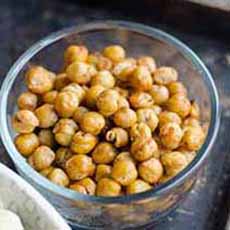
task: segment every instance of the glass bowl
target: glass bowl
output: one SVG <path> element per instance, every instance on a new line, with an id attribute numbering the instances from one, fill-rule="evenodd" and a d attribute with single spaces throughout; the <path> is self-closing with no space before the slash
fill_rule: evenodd
<path id="1" fill-rule="evenodd" d="M 0 101 L 0 127 L 2 140 L 19 173 L 45 196 L 58 210 L 72 226 L 80 227 L 90 229 L 102 229 L 106 228 L 115 229 L 120 229 L 143 226 L 155 222 L 165 215 L 171 210 L 178 205 L 192 187 L 197 177 L 198 173 L 203 167 L 216 137 L 218 131 L 220 114 L 219 113 L 219 103 L 217 91 L 211 75 L 205 66 L 195 53 L 181 42 L 172 36 L 157 29 L 139 24 L 119 21 L 109 21 L 105 22 L 91 23 L 86 25 L 69 28 L 50 35 L 35 44 L 20 57 L 12 67 L 8 73 L 1 88 Z M 188 88 L 190 98 L 194 98 L 199 102 L 201 109 L 202 120 L 208 127 L 208 132 L 205 142 L 190 165 L 171 180 L 146 192 L 133 195 L 116 197 L 99 197 L 80 194 L 65 188 L 60 187 L 50 182 L 45 178 L 40 175 L 30 167 L 16 149 L 13 142 L 15 134 L 11 126 L 11 116 L 16 110 L 16 101 L 20 93 L 26 89 L 23 81 L 25 69 L 31 64 L 41 64 L 53 71 L 59 71 L 63 58 L 63 51 L 71 43 L 86 45 L 92 51 L 100 50 L 105 46 L 111 44 L 119 44 L 126 48 L 128 56 L 149 55 L 155 57 L 158 65 L 167 65 L 175 67 L 179 73 L 180 79 Z"/>

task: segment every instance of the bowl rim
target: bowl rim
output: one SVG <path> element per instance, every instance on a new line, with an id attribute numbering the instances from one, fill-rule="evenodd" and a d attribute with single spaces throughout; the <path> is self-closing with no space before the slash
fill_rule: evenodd
<path id="1" fill-rule="evenodd" d="M 206 158 L 216 138 L 218 132 L 220 121 L 219 99 L 217 90 L 213 79 L 208 69 L 197 55 L 185 44 L 173 36 L 158 29 L 138 23 L 123 21 L 112 21 L 107 21 L 94 22 L 82 25 L 74 26 L 52 33 L 34 44 L 25 52 L 20 56 L 10 69 L 2 85 L 0 93 L 0 134 L 4 145 L 7 151 L 17 168 L 18 168 L 34 183 L 43 189 L 60 196 L 73 200 L 80 201 L 78 200 L 109 204 L 110 203 L 127 203 L 149 198 L 156 198 L 184 182 L 186 178 L 199 168 L 199 167 Z M 42 49 L 63 38 L 68 35 L 90 31 L 97 30 L 105 30 L 108 29 L 121 29 L 139 33 L 146 36 L 152 37 L 175 47 L 186 59 L 190 61 L 194 68 L 200 73 L 208 88 L 210 101 L 211 101 L 211 114 L 210 125 L 206 139 L 204 143 L 194 159 L 188 166 L 173 178 L 167 182 L 152 189 L 145 192 L 125 196 L 111 197 L 101 197 L 81 194 L 66 188 L 57 185 L 49 181 L 29 166 L 29 165 L 16 149 L 9 133 L 7 115 L 7 102 L 9 93 L 15 79 L 25 64 Z"/>

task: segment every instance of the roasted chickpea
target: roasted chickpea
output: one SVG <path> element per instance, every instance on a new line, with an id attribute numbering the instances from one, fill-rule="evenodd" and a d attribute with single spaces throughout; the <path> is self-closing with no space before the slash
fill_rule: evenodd
<path id="1" fill-rule="evenodd" d="M 55 134 L 55 139 L 57 142 L 58 143 L 63 146 L 69 146 L 75 133 L 78 129 L 78 127 L 76 123 L 71 119 L 63 118 L 64 119 L 60 119 L 56 124 L 53 130 L 54 136 Z"/>
<path id="2" fill-rule="evenodd" d="M 52 182 L 60 186 L 66 187 L 68 186 L 70 181 L 69 180 L 68 176 L 66 174 L 62 169 L 58 168 L 55 168 L 48 174 L 47 178 Z"/>
<path id="3" fill-rule="evenodd" d="M 129 152 L 122 152 L 118 154 L 114 160 L 113 164 L 114 162 L 114 164 L 119 161 L 122 160 L 128 160 L 129 162 L 129 160 L 133 162 L 135 165 L 135 161 Z"/>
<path id="4" fill-rule="evenodd" d="M 140 122 L 142 123 L 137 123 L 132 126 L 129 133 L 130 135 L 131 140 L 135 140 L 137 138 L 150 138 L 152 137 L 152 133 L 150 128 L 149 127 L 146 123 Z"/>
<path id="5" fill-rule="evenodd" d="M 86 92 L 85 99 L 86 105 L 91 108 L 95 108 L 96 107 L 96 103 L 99 96 L 105 89 L 103 86 L 99 85 L 95 85 L 95 86 L 90 87 L 88 91 Z"/>
<path id="6" fill-rule="evenodd" d="M 193 118 L 199 119 L 200 115 L 200 110 L 199 105 L 195 102 L 197 101 L 192 101 L 191 104 L 190 112 L 190 116 Z"/>
<path id="7" fill-rule="evenodd" d="M 25 92 L 21 94 L 18 99 L 17 102 L 19 109 L 26 110 L 30 110 L 32 111 L 37 107 L 38 99 L 37 95 L 33 93 L 29 92 Z"/>
<path id="8" fill-rule="evenodd" d="M 64 169 L 65 169 L 65 167 L 67 160 L 69 160 L 73 155 L 72 151 L 69 148 L 61 147 L 57 149 L 55 157 L 55 163 L 60 167 Z"/>
<path id="9" fill-rule="evenodd" d="M 50 91 L 42 95 L 42 99 L 44 103 L 50 104 L 54 104 L 55 102 L 56 97 L 58 93 L 57 91 L 53 90 L 54 91 Z"/>
<path id="10" fill-rule="evenodd" d="M 152 132 L 157 128 L 158 124 L 159 121 L 157 116 L 155 112 L 154 113 L 153 109 L 149 108 L 144 108 L 142 109 L 138 109 L 136 113 L 137 115 L 137 121 L 140 122 L 146 123 L 150 128 Z"/>
<path id="11" fill-rule="evenodd" d="M 70 84 L 70 82 L 69 78 L 68 78 L 66 73 L 61 73 L 57 75 L 55 81 L 55 88 L 58 92 L 59 91 L 63 88 L 69 84 Z"/>
<path id="12" fill-rule="evenodd" d="M 36 134 L 32 133 L 28 133 L 30 134 L 21 134 L 16 137 L 15 141 L 15 145 L 18 150 L 22 155 L 26 157 L 32 154 L 34 151 L 39 145 L 39 140 Z"/>
<path id="13" fill-rule="evenodd" d="M 147 67 L 151 74 L 156 70 L 156 63 L 154 59 L 152 57 L 148 56 L 143 56 L 139 58 L 138 59 L 137 61 L 138 65 Z"/>
<path id="14" fill-rule="evenodd" d="M 129 80 L 132 86 L 133 87 L 137 90 L 146 91 L 151 89 L 153 82 L 151 75 L 148 69 L 144 66 L 138 66 L 134 71 L 132 75 Z"/>
<path id="15" fill-rule="evenodd" d="M 169 98 L 169 92 L 167 88 L 165 86 L 161 85 L 152 85 L 151 89 L 150 89 L 149 93 L 152 97 L 155 103 L 155 104 L 160 105 L 166 103 Z"/>
<path id="16" fill-rule="evenodd" d="M 41 129 L 38 134 L 39 141 L 41 145 L 43 145 L 47 146 L 51 148 L 55 146 L 55 141 L 54 136 L 51 130 L 49 129 Z"/>
<path id="17" fill-rule="evenodd" d="M 87 62 L 90 64 L 95 66 L 99 70 L 109 70 L 111 69 L 113 64 L 112 65 L 112 61 L 108 58 L 105 57 L 99 53 L 93 53 L 95 54 L 90 54 L 88 57 Z"/>
<path id="18" fill-rule="evenodd" d="M 154 184 L 158 182 L 163 175 L 163 167 L 160 161 L 161 160 L 159 160 L 155 158 L 150 158 L 150 159 L 141 163 L 140 164 L 138 168 L 139 174 L 142 179 L 146 182 L 152 184 Z"/>
<path id="19" fill-rule="evenodd" d="M 29 69 L 26 74 L 26 81 L 28 89 L 32 92 L 36 94 L 42 94 L 52 90 L 54 86 L 55 77 L 56 77 L 54 73 L 51 72 L 40 66 L 34 66 L 30 68 Z"/>
<path id="20" fill-rule="evenodd" d="M 162 108 L 161 107 L 157 105 L 154 105 L 150 107 L 155 113 L 157 115 L 158 115 L 162 112 Z"/>
<path id="21" fill-rule="evenodd" d="M 13 116 L 12 121 L 12 125 L 15 131 L 19 133 L 29 133 L 33 132 L 34 129 L 39 125 L 39 121 L 33 112 L 32 112 L 28 110 L 20 110 Z"/>
<path id="22" fill-rule="evenodd" d="M 172 122 L 176 123 L 180 125 L 181 125 L 182 121 L 180 117 L 177 113 L 166 111 L 164 111 L 160 113 L 159 116 L 159 126 L 161 127 L 167 123 Z"/>
<path id="23" fill-rule="evenodd" d="M 121 107 L 114 115 L 114 119 L 113 119 L 116 125 L 121 127 L 124 128 L 128 128 L 135 124 L 137 120 L 137 117 L 135 111 L 131 109 L 125 107 Z"/>
<path id="24" fill-rule="evenodd" d="M 146 181 L 140 180 L 142 179 L 137 179 L 126 187 L 126 193 L 129 194 L 133 194 L 137 193 L 144 192 L 151 189 L 152 188 L 150 184 L 145 182 Z"/>
<path id="25" fill-rule="evenodd" d="M 176 94 L 180 94 L 185 96 L 187 95 L 187 91 L 184 85 L 183 84 L 183 83 L 175 81 L 176 82 L 171 82 L 171 83 L 167 85 L 169 92 L 171 96 Z"/>
<path id="26" fill-rule="evenodd" d="M 115 83 L 115 80 L 112 74 L 107 70 L 102 70 L 104 71 L 99 71 L 96 75 L 92 77 L 91 82 L 91 86 L 96 85 L 101 85 L 106 88 L 110 88 L 114 87 Z"/>
<path id="27" fill-rule="evenodd" d="M 125 89 L 117 86 L 112 89 L 116 90 L 120 95 L 121 96 L 127 98 L 128 98 L 129 94 L 129 91 L 126 89 Z"/>
<path id="28" fill-rule="evenodd" d="M 72 117 L 79 104 L 79 100 L 78 96 L 75 92 L 69 91 L 59 92 L 58 94 L 55 101 L 55 110 L 57 111 L 58 115 L 65 118 Z"/>
<path id="29" fill-rule="evenodd" d="M 183 127 L 190 126 L 200 126 L 200 124 L 199 120 L 196 120 L 198 119 L 191 117 L 186 118 L 183 122 Z"/>
<path id="30" fill-rule="evenodd" d="M 88 49 L 84 46 L 72 45 L 68 47 L 65 51 L 64 56 L 65 64 L 68 65 L 76 61 L 85 62 L 87 60 L 88 54 Z"/>
<path id="31" fill-rule="evenodd" d="M 177 72 L 174 68 L 170 67 L 166 67 L 164 66 L 162 67 L 161 67 L 155 70 L 154 73 L 153 77 L 155 82 L 158 84 L 162 85 L 166 85 L 171 83 L 177 81 L 178 77 L 178 73 Z"/>
<path id="32" fill-rule="evenodd" d="M 84 187 L 87 193 L 87 194 L 92 195 L 94 195 L 96 190 L 96 186 L 95 182 L 90 178 L 88 177 L 83 179 L 82 179 L 79 181 L 74 184 L 76 184 L 80 185 Z"/>
<path id="33" fill-rule="evenodd" d="M 39 172 L 39 173 L 45 177 L 47 177 L 54 169 L 54 167 L 52 166 L 49 167 L 44 169 Z"/>
<path id="34" fill-rule="evenodd" d="M 82 120 L 84 114 L 88 112 L 89 112 L 88 108 L 87 108 L 83 106 L 79 106 L 75 111 L 74 115 L 73 116 L 73 120 L 78 123 L 80 124 Z"/>
<path id="35" fill-rule="evenodd" d="M 115 127 L 115 128 L 110 129 L 112 130 L 107 131 L 106 135 L 106 139 L 107 141 L 112 143 L 114 146 L 118 148 L 123 147 L 127 145 L 129 140 L 128 132 L 124 129 L 119 127 Z"/>
<path id="36" fill-rule="evenodd" d="M 103 55 L 108 58 L 114 62 L 118 62 L 123 60 L 125 57 L 125 52 L 124 48 L 118 45 L 113 45 L 105 47 L 103 51 Z"/>
<path id="37" fill-rule="evenodd" d="M 44 104 L 35 110 L 35 114 L 39 121 L 39 127 L 43 128 L 47 128 L 51 127 L 57 122 L 58 118 L 58 117 L 54 109 L 54 106 L 49 104 Z"/>
<path id="38" fill-rule="evenodd" d="M 151 107 L 153 105 L 154 101 L 150 94 L 149 94 L 145 92 L 142 92 L 138 91 L 133 93 L 132 93 L 130 97 L 129 98 L 130 103 L 132 107 L 136 109 L 140 108 Z"/>
<path id="39" fill-rule="evenodd" d="M 80 123 L 81 129 L 85 132 L 90 133 L 94 135 L 98 135 L 101 132 L 105 125 L 105 121 L 104 117 L 100 114 L 96 112 L 86 112 L 83 116 L 81 120 L 81 125 Z"/>
<path id="40" fill-rule="evenodd" d="M 53 162 L 55 158 L 55 154 L 48 146 L 44 146 L 42 145 L 37 148 L 29 158 L 28 160 L 32 167 L 37 170 L 39 171 L 47 168 L 50 167 Z"/>
<path id="41" fill-rule="evenodd" d="M 95 166 L 91 158 L 85 155 L 79 154 L 70 158 L 66 163 L 66 171 L 71 180 L 80 180 L 89 176 L 92 176 L 94 172 L 95 168 Z"/>
<path id="42" fill-rule="evenodd" d="M 102 115 L 106 116 L 106 117 L 111 115 L 115 113 L 119 108 L 119 99 L 120 95 L 117 92 L 117 91 L 110 89 L 104 91 L 97 97 L 97 101 L 96 104 L 99 111 Z"/>
<path id="43" fill-rule="evenodd" d="M 111 171 L 112 167 L 109 165 L 103 164 L 98 164 L 96 168 L 95 176 L 95 180 L 98 182 L 101 178 L 109 177 L 110 173 L 111 175 Z"/>
<path id="44" fill-rule="evenodd" d="M 183 118 L 187 116 L 190 112 L 191 108 L 191 104 L 188 98 L 183 95 L 177 94 L 175 94 L 168 100 L 167 105 L 168 110 L 176 113 Z"/>
<path id="45" fill-rule="evenodd" d="M 119 109 L 124 107 L 129 108 L 130 106 L 128 101 L 125 97 L 121 96 L 119 96 L 118 105 Z"/>
<path id="46" fill-rule="evenodd" d="M 96 145 L 98 141 L 97 137 L 89 133 L 85 133 L 81 131 L 79 131 L 73 136 L 72 140 L 71 145 L 70 147 L 73 152 L 79 154 L 86 154 L 93 150 L 93 149 Z"/>
<path id="47" fill-rule="evenodd" d="M 70 189 L 75 191 L 79 193 L 86 194 L 87 194 L 86 188 L 84 186 L 80 185 L 76 182 L 76 183 L 73 184 L 69 186 Z"/>
<path id="48" fill-rule="evenodd" d="M 119 160 L 114 164 L 112 168 L 111 177 L 122 185 L 125 186 L 129 185 L 137 179 L 138 173 L 135 165 L 132 161 L 124 160 Z"/>
<path id="49" fill-rule="evenodd" d="M 95 163 L 100 164 L 107 164 L 113 161 L 116 155 L 116 151 L 114 147 L 109 143 L 105 142 L 102 142 L 97 145 L 92 154 L 92 157 Z"/>
<path id="50" fill-rule="evenodd" d="M 71 91 L 75 93 L 76 93 L 76 94 L 78 97 L 80 103 L 84 98 L 86 93 L 86 90 L 82 87 L 76 83 L 72 83 L 66 86 L 62 89 L 62 92 Z"/>
<path id="51" fill-rule="evenodd" d="M 119 183 L 118 183 L 112 179 L 108 178 L 103 178 L 98 181 L 98 182 L 96 190 L 96 195 L 99 196 L 111 196 L 109 197 L 115 196 L 119 196 L 121 191 L 121 187 Z"/>

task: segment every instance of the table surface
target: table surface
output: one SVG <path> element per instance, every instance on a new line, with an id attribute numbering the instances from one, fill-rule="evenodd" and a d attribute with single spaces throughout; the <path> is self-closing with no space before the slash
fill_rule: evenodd
<path id="1" fill-rule="evenodd" d="M 206 34 L 207 27 L 212 28 L 211 24 L 206 27 L 199 27 L 197 23 L 195 28 L 182 30 L 187 26 L 181 26 L 177 20 L 170 23 L 170 18 L 164 14 L 162 18 L 154 17 L 154 11 L 150 14 L 139 14 L 138 10 L 130 12 L 129 11 L 103 6 L 97 6 L 91 7 L 85 4 L 69 1 L 17 0 L 1 0 L 0 7 L 0 74 L 2 82 L 6 73 L 14 61 L 31 45 L 36 41 L 49 33 L 65 27 L 95 20 L 115 19 L 118 20 L 127 20 L 139 22 L 162 29 L 176 36 L 187 44 L 201 57 L 212 73 L 218 89 L 220 97 L 222 111 L 221 126 L 217 140 L 212 150 L 212 154 L 204 171 L 198 180 L 193 190 L 183 203 L 174 213 L 167 217 L 164 221 L 154 228 L 156 230 L 182 230 L 186 229 L 193 230 L 217 230 L 224 229 L 228 213 L 229 188 L 228 184 L 230 179 L 230 154 L 229 156 L 230 143 L 228 133 L 228 128 L 230 129 L 230 66 L 230 44 L 225 40 L 230 35 L 225 32 L 216 31 L 217 33 Z M 12 168 L 14 168 L 1 143 L 0 146 L 0 161 Z"/>

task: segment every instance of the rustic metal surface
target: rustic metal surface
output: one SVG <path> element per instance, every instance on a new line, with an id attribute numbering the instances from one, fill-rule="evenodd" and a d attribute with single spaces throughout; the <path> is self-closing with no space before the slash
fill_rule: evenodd
<path id="1" fill-rule="evenodd" d="M 94 20 L 115 19 L 126 20 L 130 20 L 157 27 L 171 33 L 189 45 L 202 58 L 213 74 L 221 99 L 222 113 L 222 117 L 220 130 L 218 138 L 213 148 L 211 156 L 203 173 L 198 180 L 196 185 L 192 192 L 178 209 L 161 223 L 153 228 L 156 230 L 219 230 L 224 229 L 226 222 L 228 210 L 228 199 L 230 175 L 230 143 L 229 139 L 230 121 L 230 50 L 230 46 L 226 39 L 230 35 L 220 30 L 212 30 L 212 24 L 207 23 L 205 28 L 196 23 L 194 27 L 188 28 L 188 25 L 193 25 L 191 21 L 186 24 L 181 19 L 175 23 L 175 12 L 164 17 L 155 17 L 154 13 L 145 15 L 143 11 L 140 15 L 138 10 L 130 12 L 125 10 L 101 7 L 94 8 L 79 3 L 63 1 L 21 0 L 1 0 L 0 5 L 0 74 L 2 82 L 7 71 L 20 54 L 24 51 L 35 41 L 52 32 L 67 26 L 83 23 Z M 0 161 L 13 168 L 13 166 L 2 145 L 0 145 Z M 212 33 L 206 34 L 207 30 Z M 179 11 L 177 15 L 182 15 Z"/>

